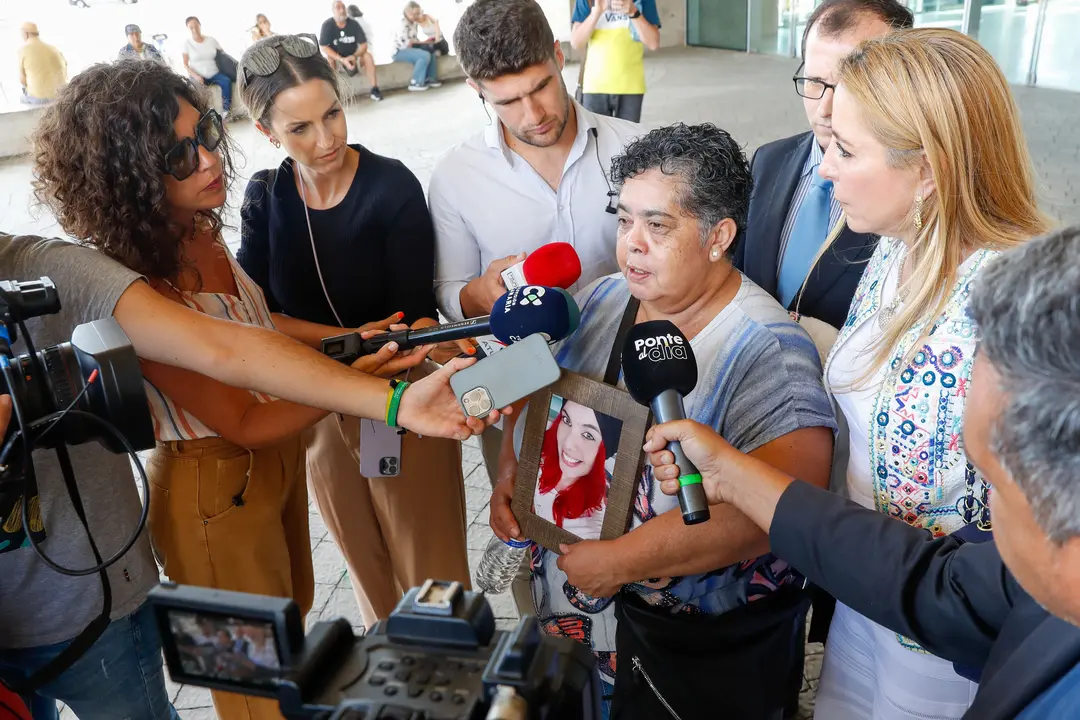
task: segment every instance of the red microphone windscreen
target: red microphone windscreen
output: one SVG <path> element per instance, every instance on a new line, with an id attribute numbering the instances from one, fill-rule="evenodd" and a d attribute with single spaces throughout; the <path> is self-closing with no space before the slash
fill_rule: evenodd
<path id="1" fill-rule="evenodd" d="M 522 269 L 527 282 L 531 284 L 552 287 L 569 288 L 581 277 L 581 263 L 574 247 L 568 242 L 554 242 L 542 246 L 527 256 L 523 262 Z"/>

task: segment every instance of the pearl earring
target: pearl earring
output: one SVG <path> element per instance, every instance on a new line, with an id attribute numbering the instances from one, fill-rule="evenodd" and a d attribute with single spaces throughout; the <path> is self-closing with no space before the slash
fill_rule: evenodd
<path id="1" fill-rule="evenodd" d="M 917 231 L 922 229 L 923 225 L 922 211 L 923 201 L 923 197 L 920 195 L 915 195 L 914 225 Z"/>

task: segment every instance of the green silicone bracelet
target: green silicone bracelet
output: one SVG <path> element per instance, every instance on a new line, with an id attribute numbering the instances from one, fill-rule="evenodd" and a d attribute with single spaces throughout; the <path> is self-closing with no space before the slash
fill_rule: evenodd
<path id="1" fill-rule="evenodd" d="M 689 475 L 680 476 L 679 481 L 681 487 L 683 487 L 694 484 L 701 484 L 703 480 L 702 476 L 697 473 Z"/>
<path id="2" fill-rule="evenodd" d="M 387 410 L 386 423 L 389 427 L 398 427 L 397 420 L 398 413 L 401 399 L 406 389 L 410 383 L 405 381 L 401 381 L 396 384 Z"/>

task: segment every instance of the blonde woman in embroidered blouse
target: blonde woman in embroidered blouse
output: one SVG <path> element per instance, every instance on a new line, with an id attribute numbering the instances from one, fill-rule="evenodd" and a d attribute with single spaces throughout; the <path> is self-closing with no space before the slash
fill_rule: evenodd
<path id="1" fill-rule="evenodd" d="M 825 368 L 826 381 L 847 421 L 850 437 L 847 490 L 854 501 L 936 534 L 951 533 L 972 522 L 989 527 L 990 486 L 965 459 L 961 425 L 977 332 L 966 310 L 971 282 L 996 252 L 1017 246 L 1049 227 L 1036 205 L 1033 176 L 1017 112 L 1008 85 L 990 55 L 976 41 L 948 29 L 905 30 L 865 44 L 842 62 L 832 100 L 833 139 L 819 171 L 830 182 L 847 224 L 853 231 L 883 236 L 867 268 Z M 974 686 L 945 661 L 928 654 L 914 644 L 838 604 L 826 648 L 815 715 L 823 720 L 961 718 L 974 696 Z"/>

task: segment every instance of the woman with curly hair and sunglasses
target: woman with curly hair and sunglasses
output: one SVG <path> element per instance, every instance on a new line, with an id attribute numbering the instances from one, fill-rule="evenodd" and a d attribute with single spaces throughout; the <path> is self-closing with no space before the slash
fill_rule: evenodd
<path id="1" fill-rule="evenodd" d="M 245 52 L 238 69 L 241 96 L 265 139 L 288 154 L 278 167 L 254 173 L 245 194 L 239 262 L 264 292 L 278 328 L 293 338 L 318 347 L 322 338 L 370 319 L 393 316 L 417 329 L 438 324 L 434 287 L 435 237 L 421 183 L 400 161 L 374 153 L 359 143 L 348 143 L 348 128 L 335 73 L 320 52 L 315 36 L 281 35 L 260 41 Z M 466 546 L 466 513 L 460 444 L 443 438 L 410 436 L 400 439 L 370 421 L 334 415 L 317 424 L 307 454 L 308 483 L 321 514 L 345 557 L 364 625 L 386 618 L 401 599 L 401 592 L 431 577 L 470 583 Z M 440 347 L 432 356 L 443 361 L 460 352 L 476 352 L 468 342 Z M 401 462 L 388 473 L 380 466 L 384 458 L 398 456 Z"/>
<path id="2" fill-rule="evenodd" d="M 44 115 L 35 138 L 35 193 L 69 235 L 94 247 L 143 275 L 160 294 L 204 313 L 237 322 L 275 327 L 261 290 L 238 265 L 221 239 L 222 213 L 232 172 L 230 147 L 219 117 L 196 86 L 159 64 L 127 61 L 94 66 L 74 78 Z M 158 444 L 146 464 L 151 483 L 149 526 L 152 542 L 170 580 L 182 583 L 294 598 L 304 615 L 311 608 L 314 591 L 302 433 L 327 413 L 232 387 L 193 372 L 144 360 L 142 366 Z M 213 702 L 224 720 L 280 717 L 275 701 L 215 692 Z M 423 352 L 387 361 L 396 346 L 366 362 L 363 369 L 395 371 L 419 362 Z"/>

